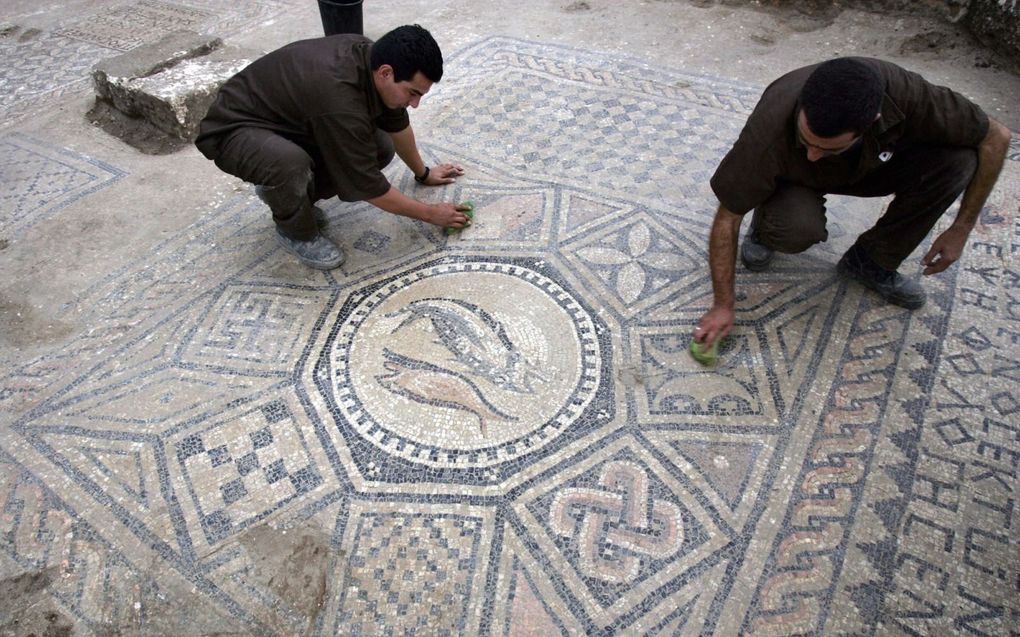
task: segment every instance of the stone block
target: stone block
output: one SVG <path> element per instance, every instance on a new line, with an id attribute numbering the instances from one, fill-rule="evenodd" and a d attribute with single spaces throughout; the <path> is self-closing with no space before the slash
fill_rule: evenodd
<path id="1" fill-rule="evenodd" d="M 140 119 L 170 137 L 185 141 L 193 140 L 197 132 L 197 127 L 223 82 L 254 60 L 261 53 L 224 46 L 219 38 L 179 30 L 157 42 L 135 49 L 97 64 L 93 70 L 92 76 L 98 102 L 104 102 L 115 111 L 129 118 Z"/>

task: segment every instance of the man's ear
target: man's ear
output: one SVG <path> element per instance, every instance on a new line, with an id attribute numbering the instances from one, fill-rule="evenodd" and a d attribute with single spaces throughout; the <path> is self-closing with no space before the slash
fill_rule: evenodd
<path id="1" fill-rule="evenodd" d="M 380 78 L 388 79 L 392 79 L 394 73 L 393 66 L 386 64 L 382 64 L 374 71 Z"/>

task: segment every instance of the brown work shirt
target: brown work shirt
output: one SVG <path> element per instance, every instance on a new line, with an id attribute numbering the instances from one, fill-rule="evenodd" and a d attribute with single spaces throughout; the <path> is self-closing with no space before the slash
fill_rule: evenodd
<path id="1" fill-rule="evenodd" d="M 406 108 L 392 109 L 385 106 L 375 87 L 370 64 L 371 40 L 359 35 L 337 35 L 295 42 L 259 58 L 226 82 L 200 125 L 196 146 L 208 158 L 215 159 L 219 153 L 220 143 L 240 127 L 256 127 L 270 130 L 298 144 L 323 163 L 342 200 L 357 201 L 381 196 L 389 190 L 390 184 L 378 167 L 375 131 L 398 132 L 408 127 L 409 120 Z"/>
<path id="2" fill-rule="evenodd" d="M 855 183 L 889 159 L 900 149 L 912 145 L 977 147 L 988 133 L 988 118 L 981 108 L 952 90 L 931 84 L 919 75 L 888 62 L 869 58 L 857 58 L 876 67 L 886 84 L 880 117 L 863 134 L 861 140 L 846 152 L 811 162 L 797 132 L 798 103 L 801 89 L 816 65 L 795 70 L 777 79 L 766 89 L 735 144 L 721 162 L 711 180 L 711 186 L 723 207 L 737 214 L 744 214 L 763 203 L 784 183 L 801 185 L 823 192 L 832 192 Z"/>

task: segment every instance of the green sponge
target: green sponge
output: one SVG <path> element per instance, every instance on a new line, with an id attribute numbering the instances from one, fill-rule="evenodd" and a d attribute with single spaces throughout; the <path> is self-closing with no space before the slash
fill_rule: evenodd
<path id="1" fill-rule="evenodd" d="M 474 215 L 473 203 L 471 201 L 467 201 L 460 204 L 463 206 L 468 206 L 467 210 L 462 211 L 468 218 L 468 222 L 463 226 L 466 227 L 470 226 Z M 449 236 L 459 232 L 464 228 L 445 227 L 445 234 Z"/>
<path id="2" fill-rule="evenodd" d="M 718 349 L 721 338 L 717 338 L 710 346 L 706 347 L 701 343 L 692 339 L 690 345 L 690 352 L 693 358 L 699 363 L 705 366 L 714 366 L 718 359 Z"/>

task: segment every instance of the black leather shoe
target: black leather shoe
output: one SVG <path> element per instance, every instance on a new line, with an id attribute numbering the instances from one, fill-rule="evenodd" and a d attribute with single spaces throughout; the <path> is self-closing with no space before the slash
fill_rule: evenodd
<path id="1" fill-rule="evenodd" d="M 873 261 L 862 248 L 855 244 L 844 255 L 839 262 L 837 268 L 841 274 L 857 281 L 877 293 L 889 303 L 913 310 L 923 307 L 926 301 L 926 294 L 920 284 L 899 274 L 898 272 L 885 269 Z"/>
<path id="2" fill-rule="evenodd" d="M 766 270 L 772 262 L 774 255 L 774 250 L 763 244 L 758 242 L 753 222 L 744 238 L 740 248 L 740 253 L 741 261 L 748 270 L 758 272 Z"/>

